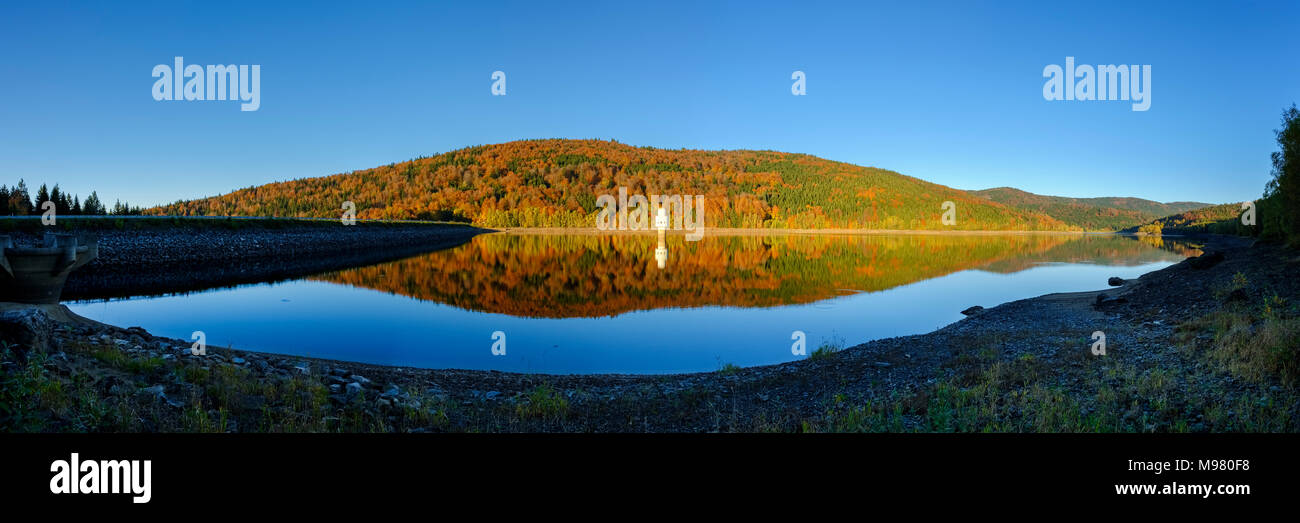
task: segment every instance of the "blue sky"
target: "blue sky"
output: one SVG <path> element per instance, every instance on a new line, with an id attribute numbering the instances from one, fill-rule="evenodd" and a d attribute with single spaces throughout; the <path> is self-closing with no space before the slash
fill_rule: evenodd
<path id="1" fill-rule="evenodd" d="M 166 3 L 4 4 L 0 11 L 0 181 L 57 182 L 71 192 L 152 204 L 217 194 L 248 185 L 361 169 L 468 146 L 527 138 L 610 138 L 631 144 L 671 148 L 784 150 L 888 169 L 966 190 L 1008 185 L 1039 193 L 1082 197 L 1121 195 L 1161 200 L 1238 201 L 1257 197 L 1269 176 L 1269 158 L 1282 109 L 1300 100 L 1300 46 L 1295 42 L 1300 2 L 1221 5 L 1176 2 L 1091 2 L 1066 10 L 1035 2 L 881 4 L 796 2 L 547 4 L 528 2 L 263 4 L 171 1 Z M 261 110 L 241 113 L 236 102 L 159 102 L 151 98 L 152 68 L 177 56 L 192 64 L 257 64 L 261 66 Z M 1153 100 L 1149 111 L 1135 113 L 1125 101 L 1055 102 L 1043 100 L 1043 68 L 1071 56 L 1080 64 L 1151 64 Z M 807 74 L 807 96 L 792 96 L 790 75 L 797 69 Z M 491 96 L 491 72 L 507 73 L 507 96 Z"/>

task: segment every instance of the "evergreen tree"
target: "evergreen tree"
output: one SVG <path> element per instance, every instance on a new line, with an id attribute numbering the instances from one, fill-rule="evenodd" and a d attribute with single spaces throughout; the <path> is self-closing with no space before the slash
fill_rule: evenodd
<path id="1" fill-rule="evenodd" d="M 92 192 L 83 203 L 83 213 L 86 215 L 104 215 L 104 208 L 97 195 L 97 192 L 93 191 Z"/>
<path id="2" fill-rule="evenodd" d="M 42 184 L 38 190 L 33 209 L 38 214 L 44 211 L 43 207 L 45 202 L 50 201 L 50 195 L 46 185 Z"/>
<path id="3" fill-rule="evenodd" d="M 55 205 L 55 210 L 58 215 L 66 215 L 70 213 L 70 206 L 66 194 L 62 192 L 56 183 L 50 191 L 50 199 Z"/>
<path id="4" fill-rule="evenodd" d="M 1266 221 L 1264 226 L 1275 225 L 1275 230 L 1266 232 L 1284 239 L 1300 242 L 1300 111 L 1293 104 L 1288 110 L 1284 111 L 1282 127 L 1275 132 L 1279 150 L 1272 153 L 1273 177 L 1268 183 L 1264 194 L 1265 198 L 1259 213 Z"/>

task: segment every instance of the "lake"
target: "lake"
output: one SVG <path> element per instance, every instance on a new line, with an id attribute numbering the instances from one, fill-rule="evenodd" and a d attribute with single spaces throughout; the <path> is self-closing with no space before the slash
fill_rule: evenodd
<path id="1" fill-rule="evenodd" d="M 476 237 L 461 246 L 395 261 L 283 281 L 181 294 L 66 303 L 79 315 L 119 326 L 141 326 L 153 334 L 188 340 L 194 331 L 204 331 L 208 344 L 247 350 L 391 365 L 546 373 L 668 373 L 718 370 L 725 365 L 748 366 L 778 363 L 806 357 L 793 354 L 794 332 L 803 332 L 807 354 L 823 345 L 850 346 L 874 339 L 929 332 L 962 318 L 960 311 L 976 304 L 986 307 L 1049 293 L 1103 289 L 1109 277 L 1133 278 L 1199 254 L 1198 244 L 1178 240 L 1078 234 L 710 235 L 692 243 L 673 233 L 661 242 L 654 234 L 550 234 L 494 233 Z"/>

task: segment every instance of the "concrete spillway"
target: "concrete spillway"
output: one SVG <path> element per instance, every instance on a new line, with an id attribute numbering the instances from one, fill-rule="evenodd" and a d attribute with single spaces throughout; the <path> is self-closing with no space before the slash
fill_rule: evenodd
<path id="1" fill-rule="evenodd" d="M 94 259 L 98 253 L 97 240 L 84 241 L 71 234 L 46 233 L 40 246 L 16 246 L 11 236 L 0 236 L 0 302 L 9 302 L 47 304 L 58 303 L 62 289 L 70 272 Z"/>

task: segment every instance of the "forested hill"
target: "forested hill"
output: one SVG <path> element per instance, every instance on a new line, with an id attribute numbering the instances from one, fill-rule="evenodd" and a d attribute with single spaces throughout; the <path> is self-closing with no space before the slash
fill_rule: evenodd
<path id="1" fill-rule="evenodd" d="M 1069 225 L 1092 231 L 1117 231 L 1136 227 L 1160 218 L 1208 207 L 1212 204 L 1193 202 L 1178 202 L 1164 203 L 1137 198 L 1124 197 L 1075 198 L 1039 195 L 1008 187 L 973 191 L 969 193 L 1021 210 L 1049 215 Z"/>
<path id="2" fill-rule="evenodd" d="M 180 202 L 147 210 L 147 214 L 340 217 L 344 200 L 356 203 L 357 218 L 462 220 L 486 227 L 533 226 L 594 227 L 598 195 L 617 195 L 621 186 L 630 194 L 705 195 L 707 227 L 737 227 L 1008 230 L 1067 230 L 1075 227 L 1039 212 L 1014 208 L 962 191 L 886 170 L 831 161 L 803 154 L 744 150 L 726 151 L 670 150 L 631 146 L 612 141 L 545 139 L 470 147 L 434 156 L 354 172 L 268 184 L 204 199 Z M 944 201 L 956 203 L 956 226 L 941 224 Z"/>
<path id="3" fill-rule="evenodd" d="M 1202 208 L 1162 217 L 1149 223 L 1158 225 L 1164 234 L 1184 234 L 1209 233 L 1251 235 L 1251 228 L 1241 225 L 1241 216 L 1243 212 L 1242 203 L 1229 203 Z"/>

